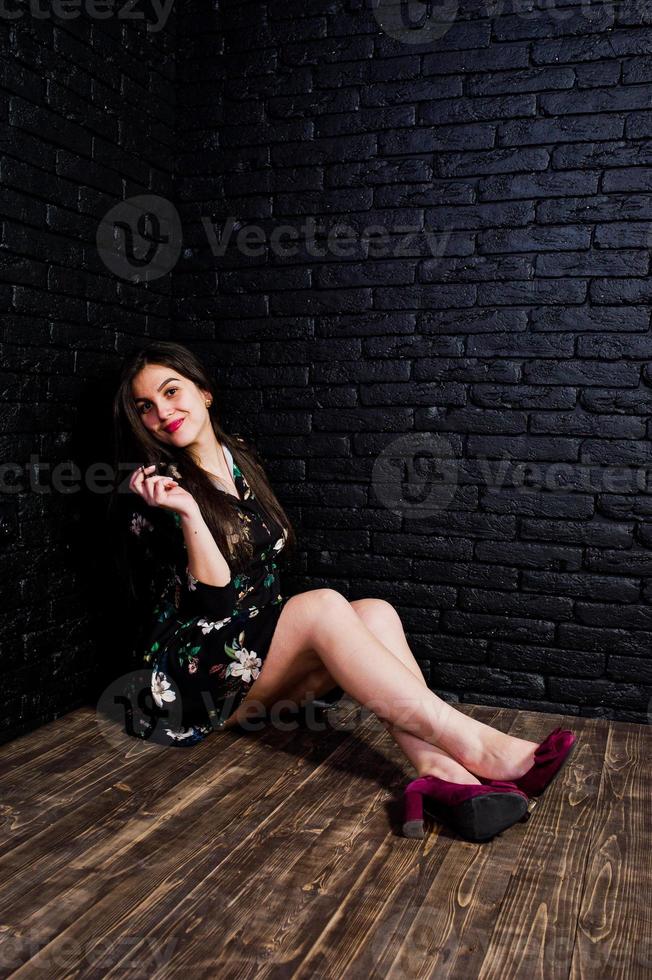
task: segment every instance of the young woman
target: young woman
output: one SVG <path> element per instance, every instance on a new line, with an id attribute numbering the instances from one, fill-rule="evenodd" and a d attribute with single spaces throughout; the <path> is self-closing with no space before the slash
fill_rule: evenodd
<path id="1" fill-rule="evenodd" d="M 214 387 L 205 368 L 191 351 L 177 343 L 158 341 L 125 359 L 114 402 L 117 459 L 142 459 L 129 480 L 127 561 L 130 578 L 141 570 L 151 609 L 143 662 L 150 668 L 153 701 L 178 721 L 166 730 L 170 745 L 191 746 L 216 728 L 246 727 L 252 707 L 256 717 L 282 700 L 295 702 L 345 692 L 377 715 L 419 774 L 404 790 L 404 831 L 407 836 L 423 836 L 423 803 L 470 840 L 486 840 L 528 815 L 529 796 L 539 795 L 567 760 L 576 740 L 572 733 L 555 729 L 542 744 L 507 735 L 458 711 L 429 689 L 409 647 L 397 612 L 387 601 L 371 598 L 349 601 L 335 589 L 321 588 L 283 598 L 277 564 L 296 544 L 293 528 L 271 488 L 254 447 L 240 436 L 224 433 L 216 416 Z"/>

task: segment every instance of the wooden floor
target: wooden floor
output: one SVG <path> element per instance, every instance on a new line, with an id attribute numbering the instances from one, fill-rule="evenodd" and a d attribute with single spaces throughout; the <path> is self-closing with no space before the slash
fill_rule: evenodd
<path id="1" fill-rule="evenodd" d="M 326 731 L 213 732 L 204 742 L 187 749 L 167 748 L 108 733 L 88 706 L 0 747 L 1 822 L 0 969 L 1 977 L 204 978 L 477 978 L 628 978 L 652 977 L 650 726 L 466 705 L 460 711 L 537 742 L 560 723 L 580 734 L 578 749 L 527 820 L 485 844 L 471 844 L 437 824 L 421 842 L 400 837 L 400 790 L 415 773 L 375 717 L 350 701 L 338 707 Z"/>

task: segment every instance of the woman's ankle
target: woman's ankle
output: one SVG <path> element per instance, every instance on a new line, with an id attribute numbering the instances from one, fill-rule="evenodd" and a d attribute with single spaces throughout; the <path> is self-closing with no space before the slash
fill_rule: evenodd
<path id="1" fill-rule="evenodd" d="M 449 782 L 464 784 L 478 784 L 479 780 L 474 774 L 470 772 L 461 765 L 446 763 L 448 762 L 430 761 L 417 768 L 418 776 L 421 777 L 431 775 Z"/>

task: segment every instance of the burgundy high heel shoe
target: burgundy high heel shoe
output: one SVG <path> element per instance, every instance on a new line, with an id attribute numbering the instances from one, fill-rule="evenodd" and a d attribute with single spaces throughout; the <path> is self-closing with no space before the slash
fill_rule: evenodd
<path id="1" fill-rule="evenodd" d="M 534 753 L 534 764 L 526 773 L 512 781 L 515 786 L 531 797 L 540 795 L 559 773 L 570 758 L 577 744 L 577 737 L 569 730 L 563 730 L 559 727 L 550 732 Z M 484 785 L 503 784 L 502 780 L 495 781 L 478 777 Z"/>
<path id="2" fill-rule="evenodd" d="M 424 812 L 438 820 L 449 823 L 462 836 L 472 841 L 485 842 L 516 822 L 529 818 L 528 796 L 509 781 L 494 781 L 491 786 L 476 784 L 457 784 L 432 775 L 426 775 L 409 782 L 404 791 L 403 835 L 412 838 L 424 838 Z"/>

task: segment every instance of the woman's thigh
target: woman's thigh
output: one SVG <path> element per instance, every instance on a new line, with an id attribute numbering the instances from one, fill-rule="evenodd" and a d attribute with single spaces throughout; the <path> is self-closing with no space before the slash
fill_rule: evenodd
<path id="1" fill-rule="evenodd" d="M 246 696 L 247 701 L 257 700 L 267 704 L 280 697 L 302 680 L 321 682 L 325 671 L 323 663 L 314 649 L 315 631 L 324 617 L 334 615 L 348 600 L 335 590 L 325 588 L 312 590 L 290 597 L 281 610 L 268 651 L 259 674 Z"/>

